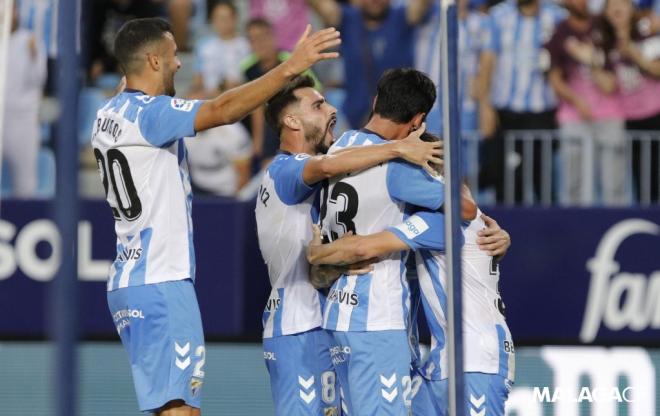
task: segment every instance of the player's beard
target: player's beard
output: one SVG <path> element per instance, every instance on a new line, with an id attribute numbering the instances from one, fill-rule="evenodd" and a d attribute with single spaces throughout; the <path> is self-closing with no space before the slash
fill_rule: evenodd
<path id="1" fill-rule="evenodd" d="M 173 72 L 171 73 L 166 73 L 165 72 L 163 81 L 164 85 L 164 94 L 168 96 L 173 97 L 177 94 L 176 93 L 174 82 L 174 74 Z"/>
<path id="2" fill-rule="evenodd" d="M 328 149 L 324 142 L 324 139 L 326 131 L 317 126 L 309 126 L 304 123 L 303 122 L 305 141 L 310 144 L 312 149 L 314 149 L 315 154 L 326 153 Z"/>

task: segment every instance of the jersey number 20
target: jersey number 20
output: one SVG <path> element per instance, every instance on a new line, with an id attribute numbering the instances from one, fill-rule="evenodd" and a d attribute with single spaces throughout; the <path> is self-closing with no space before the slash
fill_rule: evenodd
<path id="1" fill-rule="evenodd" d="M 107 164 L 101 151 L 95 148 L 94 153 L 102 179 L 105 192 L 107 198 L 109 190 L 109 178 L 115 198 L 117 202 L 118 208 L 111 207 L 115 219 L 121 219 L 119 211 L 127 221 L 134 221 L 141 215 L 142 209 L 141 203 L 129 167 L 128 161 L 123 153 L 117 149 L 111 149 L 107 151 Z"/>

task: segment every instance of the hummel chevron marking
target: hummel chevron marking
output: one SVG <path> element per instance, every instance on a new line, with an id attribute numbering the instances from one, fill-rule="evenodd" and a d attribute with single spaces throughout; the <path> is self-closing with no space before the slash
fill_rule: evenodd
<path id="1" fill-rule="evenodd" d="M 315 381 L 314 376 L 312 376 L 306 380 L 300 376 L 298 376 L 298 381 L 301 386 L 305 389 L 307 390 L 308 389 L 313 385 Z"/>
<path id="2" fill-rule="evenodd" d="M 470 409 L 470 415 L 473 416 L 485 416 L 485 413 L 486 409 L 484 408 L 480 410 L 482 411 L 477 412 L 473 409 Z"/>
<path id="3" fill-rule="evenodd" d="M 389 378 L 385 378 L 381 373 L 380 378 L 380 380 L 383 385 L 387 388 L 391 388 L 394 384 L 396 381 L 396 373 L 393 373 L 391 377 Z"/>
<path id="4" fill-rule="evenodd" d="M 313 390 L 309 393 L 308 394 L 303 392 L 303 390 L 300 390 L 299 393 L 302 400 L 309 404 L 313 401 L 316 396 L 316 394 L 315 390 Z"/>
<path id="5" fill-rule="evenodd" d="M 187 357 L 186 359 L 182 361 L 178 358 L 175 359 L 175 362 L 176 366 L 182 370 L 184 370 L 191 364 L 191 360 L 190 357 Z"/>
<path id="6" fill-rule="evenodd" d="M 183 347 L 181 346 L 176 342 L 175 343 L 175 350 L 178 355 L 182 357 L 186 356 L 189 353 L 190 349 L 190 342 L 186 343 Z"/>
<path id="7" fill-rule="evenodd" d="M 485 395 L 482 394 L 479 398 L 476 398 L 474 395 L 470 394 L 470 401 L 473 406 L 478 409 L 479 408 L 484 404 L 485 400 Z"/>
<path id="8" fill-rule="evenodd" d="M 386 390 L 382 389 L 381 388 L 381 393 L 383 397 L 386 400 L 391 404 L 398 394 L 398 389 L 396 386 L 391 392 L 387 393 Z"/>

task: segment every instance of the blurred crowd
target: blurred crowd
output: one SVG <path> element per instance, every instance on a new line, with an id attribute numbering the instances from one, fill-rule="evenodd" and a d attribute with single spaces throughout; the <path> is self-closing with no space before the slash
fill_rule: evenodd
<path id="1" fill-rule="evenodd" d="M 552 190 L 552 201 L 568 205 L 626 205 L 639 200 L 644 187 L 647 199 L 658 204 L 660 140 L 660 19 L 656 13 L 660 2 L 624 0 L 458 0 L 459 30 L 459 90 L 461 130 L 479 149 L 478 161 L 465 160 L 466 170 L 477 174 L 480 190 L 494 202 L 504 202 L 506 166 L 514 173 L 515 201 L 523 201 L 523 176 L 529 176 L 536 201 L 540 200 L 544 145 L 539 141 L 531 142 L 532 169 L 522 169 L 523 142 L 516 142 L 512 153 L 506 151 L 506 136 L 517 131 L 551 130 L 557 133 L 549 148 L 561 171 L 561 186 Z M 436 0 L 96 0 L 84 3 L 82 57 L 85 73 L 85 86 L 80 97 L 81 189 L 84 196 L 100 196 L 95 161 L 87 142 L 95 108 L 114 91 L 120 79 L 112 53 L 113 36 L 126 19 L 159 15 L 170 20 L 184 66 L 177 76 L 177 94 L 183 97 L 203 99 L 254 79 L 284 61 L 307 24 L 336 27 L 342 32 L 341 60 L 320 64 L 310 73 L 328 100 L 340 110 L 337 132 L 361 127 L 369 116 L 377 79 L 390 67 L 414 67 L 430 75 L 440 90 L 440 2 Z M 42 92 L 51 93 L 46 68 L 56 55 L 51 44 L 52 0 L 23 0 L 18 3 L 10 43 L 3 140 L 3 194 L 19 198 L 47 196 L 48 174 L 43 152 L 53 148 L 48 129 L 40 127 L 48 117 L 39 112 Z M 196 194 L 250 199 L 256 194 L 260 174 L 280 146 L 276 132 L 267 125 L 262 107 L 240 123 L 217 128 L 186 140 L 192 180 Z M 426 121 L 429 131 L 442 133 L 440 100 Z M 657 132 L 631 142 L 631 133 Z M 585 164 L 585 151 L 593 163 Z"/>

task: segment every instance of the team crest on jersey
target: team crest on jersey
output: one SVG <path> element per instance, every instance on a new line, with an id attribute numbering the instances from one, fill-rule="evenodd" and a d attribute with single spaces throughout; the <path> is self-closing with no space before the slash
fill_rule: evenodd
<path id="1" fill-rule="evenodd" d="M 328 407 L 324 408 L 324 416 L 338 416 L 338 411 L 337 407 Z"/>
<path id="2" fill-rule="evenodd" d="M 173 98 L 171 101 L 171 107 L 176 110 L 186 112 L 190 112 L 193 108 L 195 101 L 181 99 L 177 98 Z"/>
<path id="3" fill-rule="evenodd" d="M 196 377 L 192 377 L 190 383 L 191 393 L 193 397 L 197 396 L 201 390 L 203 384 L 202 380 Z"/>

